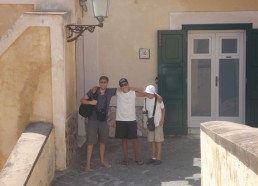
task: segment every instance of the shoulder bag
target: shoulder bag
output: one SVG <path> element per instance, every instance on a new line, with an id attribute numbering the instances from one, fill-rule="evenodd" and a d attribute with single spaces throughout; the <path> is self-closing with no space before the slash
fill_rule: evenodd
<path id="1" fill-rule="evenodd" d="M 147 119 L 147 127 L 149 131 L 154 131 L 155 130 L 155 126 L 154 119 L 156 107 L 157 100 L 157 96 L 155 94 L 155 104 L 154 105 L 152 117 Z M 146 105 L 146 100 L 145 103 Z M 145 107 L 146 109 L 146 106 Z"/>
<path id="2" fill-rule="evenodd" d="M 91 116 L 92 114 L 92 112 L 95 107 L 95 105 L 87 104 L 80 104 L 79 111 L 79 113 L 82 117 L 87 118 Z M 95 99 L 96 101 L 97 97 L 97 93 L 99 88 L 97 88 L 97 91 L 93 94 L 93 98 L 89 99 L 91 100 Z"/>

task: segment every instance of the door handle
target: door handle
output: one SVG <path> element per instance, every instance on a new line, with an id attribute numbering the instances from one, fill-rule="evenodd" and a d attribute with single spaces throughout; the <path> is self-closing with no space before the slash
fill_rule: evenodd
<path id="1" fill-rule="evenodd" d="M 216 76 L 215 81 L 215 85 L 217 88 L 218 84 L 218 76 Z"/>

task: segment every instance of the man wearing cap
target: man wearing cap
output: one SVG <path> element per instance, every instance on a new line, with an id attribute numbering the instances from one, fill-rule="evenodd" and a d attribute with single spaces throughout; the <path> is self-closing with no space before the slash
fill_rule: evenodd
<path id="1" fill-rule="evenodd" d="M 132 141 L 134 153 L 135 162 L 139 165 L 141 165 L 144 163 L 139 157 L 139 144 L 137 136 L 137 124 L 136 119 L 135 100 L 136 96 L 138 96 L 142 97 L 146 95 L 145 93 L 136 91 L 135 92 L 136 88 L 130 88 L 129 85 L 127 78 L 123 78 L 119 80 L 119 83 L 120 89 L 117 89 L 117 101 L 116 122 L 116 126 L 115 137 L 119 139 L 121 139 L 122 144 L 122 149 L 124 157 L 124 158 L 121 163 L 124 165 L 128 165 L 129 160 L 128 147 L 128 139 Z"/>
<path id="2" fill-rule="evenodd" d="M 154 117 L 155 129 L 154 131 L 148 131 L 148 138 L 147 136 L 148 142 L 152 143 L 151 144 L 151 149 L 152 157 L 148 162 L 147 160 L 146 164 L 150 164 L 157 165 L 161 164 L 161 159 L 162 143 L 164 140 L 163 127 L 165 115 L 165 109 L 163 101 L 157 101 L 156 106 L 155 113 Z M 148 115 L 148 118 L 151 118 L 153 115 L 154 106 L 155 102 L 155 97 L 157 96 L 155 87 L 152 85 L 148 85 L 145 89 L 145 93 L 147 93 L 147 97 L 144 104 L 143 111 L 147 111 Z"/>

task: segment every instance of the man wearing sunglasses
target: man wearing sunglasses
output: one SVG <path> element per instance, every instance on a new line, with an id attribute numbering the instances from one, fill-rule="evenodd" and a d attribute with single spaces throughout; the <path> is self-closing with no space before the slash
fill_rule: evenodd
<path id="1" fill-rule="evenodd" d="M 95 87 L 90 90 L 81 100 L 82 105 L 83 104 L 89 104 L 96 105 L 91 115 L 88 119 L 88 122 L 86 126 L 87 146 L 87 156 L 86 165 L 85 169 L 87 172 L 91 170 L 91 158 L 93 149 L 93 145 L 98 143 L 99 141 L 100 159 L 100 164 L 101 166 L 106 168 L 110 168 L 112 166 L 105 160 L 104 156 L 105 152 L 105 143 L 107 142 L 108 136 L 107 114 L 111 98 L 116 95 L 116 88 L 107 88 L 109 79 L 107 76 L 101 76 L 99 79 L 99 87 Z M 102 116 L 100 120 L 98 116 L 101 110 Z M 93 100 L 97 98 L 97 100 Z"/>
<path id="2" fill-rule="evenodd" d="M 136 117 L 135 102 L 135 98 L 138 96 L 142 97 L 147 95 L 145 93 L 137 91 L 135 91 L 136 89 L 134 88 L 130 88 L 129 85 L 127 78 L 123 78 L 118 81 L 120 82 L 119 83 L 120 89 L 117 89 L 117 100 L 116 121 L 116 126 L 115 137 L 119 139 L 121 139 L 122 150 L 123 152 L 124 158 L 121 163 L 121 164 L 126 165 L 128 165 L 129 161 L 128 148 L 128 140 L 132 140 L 135 162 L 139 165 L 141 165 L 145 163 L 140 159 L 139 154 L 139 144 L 137 136 L 137 126 Z"/>

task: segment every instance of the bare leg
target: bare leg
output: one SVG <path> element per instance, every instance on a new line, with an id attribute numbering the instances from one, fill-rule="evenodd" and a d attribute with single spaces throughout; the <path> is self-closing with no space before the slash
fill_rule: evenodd
<path id="1" fill-rule="evenodd" d="M 87 155 L 86 168 L 85 169 L 87 172 L 90 171 L 90 167 L 91 169 L 90 165 L 92 153 L 93 148 L 93 144 L 88 144 L 87 147 Z"/>
<path id="2" fill-rule="evenodd" d="M 100 143 L 100 156 L 101 166 L 102 166 L 106 168 L 110 168 L 112 166 L 107 162 L 106 162 L 104 157 L 105 153 L 105 144 L 104 143 Z"/>
<path id="3" fill-rule="evenodd" d="M 100 158 L 101 164 L 104 164 L 105 160 L 104 158 L 105 148 L 105 144 L 103 143 L 98 144 L 100 145 Z"/>
<path id="4" fill-rule="evenodd" d="M 156 142 L 157 152 L 157 159 L 160 160 L 161 160 L 161 156 L 162 146 L 161 142 Z"/>
<path id="5" fill-rule="evenodd" d="M 151 146 L 152 158 L 155 159 L 156 157 L 156 146 L 155 142 L 151 142 Z"/>
<path id="6" fill-rule="evenodd" d="M 139 144 L 138 139 L 133 139 L 132 142 L 134 151 L 135 161 L 138 165 L 141 165 L 145 163 L 141 160 L 140 161 L 139 154 Z"/>
<path id="7" fill-rule="evenodd" d="M 134 151 L 135 161 L 139 161 L 139 144 L 138 139 L 132 139 L 132 142 Z"/>
<path id="8" fill-rule="evenodd" d="M 124 160 L 122 160 L 126 163 L 128 163 L 129 159 L 128 150 L 128 144 L 127 139 L 123 138 L 125 139 L 122 139 L 122 149 L 124 156 Z"/>

